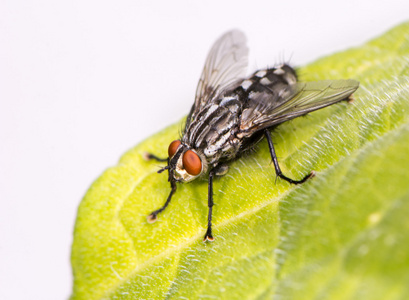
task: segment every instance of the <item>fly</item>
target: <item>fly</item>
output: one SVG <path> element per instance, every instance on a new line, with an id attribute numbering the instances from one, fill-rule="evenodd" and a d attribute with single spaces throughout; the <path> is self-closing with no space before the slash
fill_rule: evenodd
<path id="1" fill-rule="evenodd" d="M 180 139 L 171 142 L 168 149 L 168 158 L 162 159 L 150 153 L 146 158 L 161 161 L 167 161 L 167 166 L 158 171 L 159 174 L 167 169 L 171 190 L 169 196 L 162 207 L 152 212 L 148 217 L 149 224 L 155 222 L 159 213 L 165 210 L 177 188 L 176 183 L 190 182 L 200 177 L 208 177 L 208 222 L 204 240 L 213 241 L 212 228 L 213 180 L 215 176 L 224 176 L 228 171 L 230 162 L 240 157 L 244 153 L 266 137 L 277 177 L 294 184 L 300 184 L 315 175 L 313 171 L 297 181 L 284 175 L 280 169 L 271 136 L 270 130 L 284 122 L 344 100 L 351 100 L 352 94 L 359 87 L 359 82 L 354 80 L 330 80 L 311 82 L 298 82 L 296 72 L 289 65 L 285 64 L 272 68 L 258 70 L 249 77 L 245 77 L 248 60 L 248 52 L 245 35 L 240 31 L 234 30 L 226 33 L 215 42 L 208 55 L 197 89 L 194 103 L 187 117 L 185 127 Z"/>

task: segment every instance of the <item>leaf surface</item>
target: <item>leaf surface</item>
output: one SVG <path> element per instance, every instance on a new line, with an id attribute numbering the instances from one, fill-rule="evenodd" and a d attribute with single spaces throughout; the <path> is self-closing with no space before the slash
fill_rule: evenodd
<path id="1" fill-rule="evenodd" d="M 409 299 L 409 296 L 409 44 L 409 23 L 405 23 L 363 46 L 326 57 L 298 70 L 303 81 L 352 78 L 362 82 L 353 103 L 340 103 L 279 126 L 272 134 L 281 168 L 288 177 L 299 179 L 313 169 L 317 172 L 316 177 L 300 186 L 293 186 L 280 179 L 276 181 L 266 142 L 261 142 L 255 151 L 232 163 L 228 174 L 214 181 L 214 213 L 213 218 L 215 242 L 202 243 L 207 223 L 207 181 L 178 184 L 178 189 L 169 206 L 154 224 L 147 224 L 146 215 L 162 206 L 170 191 L 167 174 L 157 174 L 159 163 L 143 161 L 142 154 L 146 151 L 165 157 L 169 142 L 177 138 L 180 124 L 173 125 L 143 142 L 122 156 L 118 165 L 107 170 L 92 185 L 80 205 L 75 227 L 72 260 L 74 279 L 72 299 L 269 299 Z"/>

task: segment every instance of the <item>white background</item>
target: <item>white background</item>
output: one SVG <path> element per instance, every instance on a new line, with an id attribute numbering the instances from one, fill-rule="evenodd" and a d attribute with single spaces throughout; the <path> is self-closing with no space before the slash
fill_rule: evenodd
<path id="1" fill-rule="evenodd" d="M 73 285 L 69 259 L 73 226 L 78 205 L 89 185 L 108 167 L 114 165 L 124 152 L 155 132 L 178 120 L 188 112 L 207 52 L 213 42 L 228 29 L 239 28 L 246 32 L 250 49 L 250 71 L 291 58 L 291 62 L 296 65 L 306 64 L 321 56 L 353 46 L 357 46 L 409 18 L 409 1 L 344 1 L 340 2 L 320 1 L 164 1 L 93 1 L 87 0 L 61 1 L 43 0 L 35 1 L 1 0 L 0 5 L 0 299 L 68 299 Z"/>

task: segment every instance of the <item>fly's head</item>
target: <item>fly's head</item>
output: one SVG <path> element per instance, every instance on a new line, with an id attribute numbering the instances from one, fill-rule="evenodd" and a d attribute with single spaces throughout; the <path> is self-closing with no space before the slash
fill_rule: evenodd
<path id="1" fill-rule="evenodd" d="M 176 141 L 171 142 L 168 149 L 169 160 L 168 161 L 168 166 L 170 177 L 173 177 L 174 180 L 178 182 L 187 182 L 191 181 L 195 179 L 206 172 L 207 166 L 207 162 L 204 155 L 193 149 L 189 146 L 179 140 L 174 140 Z"/>

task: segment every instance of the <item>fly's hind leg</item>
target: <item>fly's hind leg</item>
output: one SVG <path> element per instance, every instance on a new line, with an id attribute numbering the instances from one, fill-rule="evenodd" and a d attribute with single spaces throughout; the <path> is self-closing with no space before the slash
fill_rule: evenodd
<path id="1" fill-rule="evenodd" d="M 313 171 L 305 176 L 303 179 L 299 180 L 294 180 L 284 175 L 281 170 L 279 166 L 278 162 L 274 148 L 272 141 L 270 132 L 268 129 L 264 129 L 264 133 L 267 140 L 270 152 L 271 157 L 275 168 L 276 174 L 279 177 L 293 184 L 299 184 L 303 183 L 310 178 L 314 176 L 315 176 L 315 172 Z"/>

